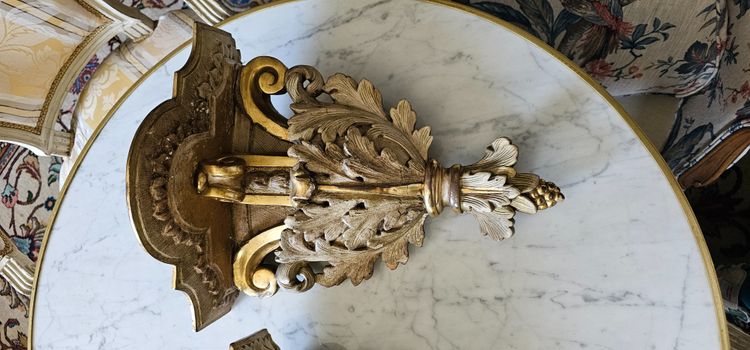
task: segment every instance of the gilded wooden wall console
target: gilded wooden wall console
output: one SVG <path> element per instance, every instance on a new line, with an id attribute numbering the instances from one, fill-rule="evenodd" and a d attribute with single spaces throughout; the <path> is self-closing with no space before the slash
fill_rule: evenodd
<path id="1" fill-rule="evenodd" d="M 256 296 L 272 296 L 280 288 L 301 292 L 318 284 L 328 287 L 350 280 L 355 286 L 370 278 L 379 258 L 392 270 L 407 262 L 410 245 L 423 245 L 425 220 L 447 209 L 474 216 L 483 234 L 496 241 L 512 237 L 516 212 L 533 214 L 564 199 L 558 187 L 532 174 L 515 171 L 518 148 L 505 138 L 494 140 L 475 164 L 445 167 L 427 154 L 432 140 L 429 127 L 417 127 L 416 114 L 406 99 L 385 111 L 379 91 L 367 80 L 358 81 L 339 73 L 326 78 L 312 66 L 287 67 L 273 57 L 256 57 L 243 66 L 230 34 L 199 24 L 192 55 L 176 76 L 175 96 L 149 113 L 133 139 L 128 162 L 128 197 L 135 228 L 144 247 L 156 259 L 176 266 L 175 287 L 187 293 L 193 304 L 196 330 L 201 328 L 228 312 L 239 291 Z M 287 120 L 274 109 L 269 96 L 288 93 L 294 115 Z"/>

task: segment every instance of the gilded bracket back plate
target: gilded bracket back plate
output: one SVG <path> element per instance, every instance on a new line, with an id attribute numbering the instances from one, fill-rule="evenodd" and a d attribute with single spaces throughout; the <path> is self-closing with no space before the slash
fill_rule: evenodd
<path id="1" fill-rule="evenodd" d="M 233 223 L 225 218 L 231 217 L 232 205 L 198 195 L 193 188 L 193 172 L 199 161 L 232 151 L 232 133 L 235 116 L 234 87 L 240 64 L 240 58 L 233 39 L 228 33 L 197 23 L 193 50 L 185 66 L 176 73 L 174 97 L 155 108 L 145 119 L 135 135 L 128 159 L 128 199 L 133 222 L 140 241 L 149 254 L 161 261 L 175 266 L 174 288 L 187 293 L 193 305 L 194 329 L 199 330 L 228 312 L 238 293 L 232 278 Z"/>
<path id="2" fill-rule="evenodd" d="M 236 247 L 257 236 L 261 232 L 281 224 L 290 211 L 286 186 L 278 182 L 279 173 L 288 174 L 286 151 L 291 145 L 279 131 L 287 128 L 270 103 L 270 94 L 283 93 L 283 74 L 286 69 L 279 61 L 251 60 L 241 72 L 240 56 L 229 33 L 197 23 L 194 36 L 194 47 L 186 64 L 175 76 L 174 97 L 155 108 L 145 119 L 134 137 L 128 160 L 128 200 L 132 218 L 140 241 L 147 251 L 158 260 L 175 266 L 174 288 L 187 293 L 193 306 L 195 330 L 200 330 L 229 311 L 238 293 L 233 277 L 233 261 Z M 246 188 L 266 187 L 272 192 L 253 196 L 249 199 L 262 202 L 261 207 L 214 199 L 247 190 Z M 207 178 L 199 176 L 212 169 L 210 180 L 220 183 L 197 194 Z M 246 96 L 241 91 L 258 91 L 245 100 L 244 110 L 238 100 Z M 223 157 L 232 154 L 253 154 L 243 157 Z"/>

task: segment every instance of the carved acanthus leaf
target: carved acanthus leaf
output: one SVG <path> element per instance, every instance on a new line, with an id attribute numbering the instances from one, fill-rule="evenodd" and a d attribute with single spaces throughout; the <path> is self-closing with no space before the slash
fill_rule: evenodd
<path id="1" fill-rule="evenodd" d="M 540 182 L 539 176 L 531 173 L 518 173 L 516 176 L 512 177 L 508 180 L 509 183 L 520 190 L 522 194 L 529 192 L 538 186 Z"/>
<path id="2" fill-rule="evenodd" d="M 374 115 L 386 120 L 386 115 L 382 107 L 382 98 L 380 92 L 367 80 L 363 80 L 358 83 L 352 78 L 340 73 L 338 73 L 328 78 L 323 90 L 331 96 L 337 104 L 354 107 L 371 113 Z"/>
<path id="3" fill-rule="evenodd" d="M 351 201 L 334 202 L 334 206 L 315 204 L 306 204 L 303 208 L 304 220 L 299 213 L 286 222 L 291 228 L 282 235 L 281 244 L 282 250 L 277 253 L 277 260 L 282 263 L 292 263 L 296 261 L 325 262 L 329 265 L 316 278 L 317 283 L 326 286 L 336 285 L 349 278 L 355 286 L 371 276 L 375 261 L 381 256 L 388 267 L 394 270 L 399 263 L 405 263 L 408 259 L 408 243 L 421 246 L 424 236 L 423 225 L 426 215 L 417 200 L 392 203 L 370 203 L 366 200 L 357 202 Z M 346 207 L 347 213 L 340 216 L 333 216 L 331 210 L 339 211 Z M 318 230 L 308 230 L 314 222 Z M 332 231 L 336 231 L 332 236 L 324 237 Z M 327 218 L 337 218 L 332 221 Z"/>
<path id="4" fill-rule="evenodd" d="M 334 245 L 320 237 L 311 243 L 306 241 L 301 233 L 286 229 L 282 234 L 280 242 L 282 250 L 277 253 L 277 261 L 281 263 L 292 263 L 296 261 L 319 262 L 326 262 L 330 265 L 325 267 L 322 274 L 316 275 L 316 282 L 327 287 L 337 285 L 349 278 L 355 286 L 371 277 L 375 262 L 381 252 L 374 250 L 363 250 L 355 251 Z"/>
<path id="5" fill-rule="evenodd" d="M 410 162 L 408 167 L 399 162 L 396 154 L 391 150 L 387 148 L 382 149 L 379 155 L 371 138 L 361 135 L 357 128 L 352 128 L 347 131 L 344 143 L 344 147 L 347 157 L 343 162 L 343 168 L 349 178 L 360 179 L 365 183 L 374 183 L 378 184 L 389 183 L 411 183 L 421 181 L 424 175 L 423 169 L 415 169 L 415 162 Z"/>
<path id="6" fill-rule="evenodd" d="M 488 236 L 492 239 L 498 241 L 509 238 L 514 234 L 513 226 L 514 222 L 513 218 L 515 211 L 511 208 L 505 207 L 501 207 L 491 211 L 472 211 L 471 214 L 475 217 L 479 224 L 480 230 L 483 234 Z"/>
<path id="7" fill-rule="evenodd" d="M 428 150 L 433 138 L 430 134 L 430 127 L 426 126 L 414 131 L 416 120 L 416 114 L 413 110 L 410 103 L 406 100 L 401 100 L 395 108 L 391 108 L 390 115 L 394 125 L 404 133 L 411 136 L 412 142 L 416 147 L 422 159 L 427 159 Z"/>
<path id="8" fill-rule="evenodd" d="M 335 200 L 322 203 L 315 203 L 311 202 L 305 203 L 299 206 L 299 210 L 292 216 L 287 217 L 284 224 L 304 234 L 304 239 L 311 242 L 318 238 L 323 237 L 328 241 L 332 241 L 338 239 L 348 227 L 342 218 L 357 204 L 357 200 Z"/>
<path id="9" fill-rule="evenodd" d="M 341 166 L 345 158 L 343 149 L 334 143 L 330 143 L 326 144 L 324 149 L 317 145 L 307 141 L 303 141 L 290 147 L 288 151 L 289 156 L 297 159 L 302 163 L 306 164 L 305 168 L 311 172 L 328 176 L 327 182 L 338 183 L 357 183 L 356 179 L 349 178 Z"/>
<path id="10" fill-rule="evenodd" d="M 537 212 L 536 205 L 530 199 L 525 196 L 518 196 L 511 201 L 510 205 L 517 210 L 524 213 L 529 214 L 533 214 Z"/>
<path id="11" fill-rule="evenodd" d="M 408 259 L 408 243 L 420 247 L 424 239 L 424 230 L 423 226 L 426 215 L 422 210 L 408 210 L 403 216 L 404 224 L 390 232 L 383 232 L 368 239 L 366 243 L 367 248 L 351 249 L 333 242 L 318 238 L 311 242 L 305 239 L 303 233 L 287 230 L 282 234 L 281 243 L 282 250 L 277 253 L 277 260 L 282 263 L 291 263 L 296 261 L 325 262 L 329 264 L 316 278 L 316 282 L 327 287 L 339 284 L 349 277 L 355 286 L 372 276 L 375 261 L 381 256 L 387 267 L 394 270 L 399 263 L 404 264 Z M 375 220 L 382 221 L 387 219 L 376 219 L 368 217 L 370 224 Z M 397 217 L 386 220 L 394 220 L 401 221 Z"/>
<path id="12" fill-rule="evenodd" d="M 502 207 L 510 204 L 512 199 L 516 198 L 521 192 L 515 187 L 506 183 L 506 177 L 501 175 L 495 175 L 488 172 L 479 172 L 474 174 L 465 173 L 461 178 L 461 185 L 464 190 L 462 198 L 462 209 L 466 211 L 472 210 L 486 212 L 492 211 L 496 208 Z"/>
<path id="13" fill-rule="evenodd" d="M 511 167 L 516 163 L 518 154 L 518 148 L 510 142 L 507 138 L 502 137 L 493 141 L 491 145 L 486 148 L 484 156 L 477 162 L 469 166 L 465 167 L 465 169 L 473 172 L 480 171 L 485 171 L 498 174 L 507 172 L 509 167 Z"/>
<path id="14" fill-rule="evenodd" d="M 368 241 L 368 246 L 381 248 L 383 250 L 382 254 L 382 258 L 388 268 L 393 270 L 397 267 L 399 263 L 404 264 L 407 262 L 409 254 L 408 249 L 408 244 L 412 244 L 418 247 L 422 246 L 424 238 L 424 221 L 427 215 L 419 211 L 410 211 L 406 217 L 410 217 L 405 225 L 401 226 L 398 230 L 382 234 Z"/>
<path id="15" fill-rule="evenodd" d="M 310 67 L 302 66 L 290 69 L 286 87 L 293 99 L 292 110 L 296 113 L 288 122 L 290 140 L 294 143 L 289 152 L 309 174 L 308 180 L 314 182 L 315 192 L 295 197 L 295 202 L 300 211 L 286 221 L 291 230 L 284 237 L 276 259 L 283 264 L 297 261 L 324 262 L 325 268 L 316 277 L 316 282 L 328 286 L 338 284 L 348 278 L 356 285 L 370 276 L 375 262 L 380 256 L 391 270 L 408 260 L 408 244 L 420 246 L 424 237 L 423 224 L 428 211 L 432 214 L 439 213 L 445 202 L 476 217 L 483 233 L 497 241 L 513 235 L 513 217 L 516 211 L 534 212 L 538 206 L 534 200 L 545 202 L 555 194 L 538 193 L 535 198 L 520 195 L 536 188 L 539 181 L 538 177 L 524 174 L 517 175 L 513 167 L 519 153 L 507 138 L 496 139 L 477 163 L 464 167 L 451 167 L 461 172 L 459 176 L 452 175 L 455 170 L 434 170 L 440 164 L 433 160 L 427 169 L 427 155 L 432 139 L 428 126 L 415 130 L 416 115 L 408 101 L 401 101 L 387 113 L 383 110 L 381 93 L 365 80 L 358 82 L 347 76 L 337 73 L 324 82 L 319 73 Z M 327 93 L 333 102 L 316 99 L 322 93 Z"/>
<path id="16" fill-rule="evenodd" d="M 429 127 L 415 130 L 416 115 L 407 101 L 401 101 L 387 113 L 383 110 L 381 93 L 367 80 L 358 81 L 338 73 L 322 83 L 319 73 L 310 67 L 293 67 L 288 74 L 287 89 L 293 99 L 292 109 L 296 114 L 288 121 L 290 140 L 294 142 L 288 153 L 303 165 L 317 185 L 332 186 L 340 191 L 364 191 L 361 193 L 379 193 L 377 189 L 397 186 L 410 186 L 423 183 L 428 149 L 432 140 Z M 381 255 L 388 267 L 393 269 L 408 259 L 408 244 L 421 245 L 424 233 L 422 227 L 426 213 L 419 195 L 411 197 L 379 195 L 360 197 L 357 201 L 346 200 L 347 196 L 327 195 L 321 186 L 319 192 L 306 200 L 298 200 L 297 205 L 300 210 L 285 222 L 292 230 L 282 238 L 282 251 L 278 253 L 278 262 L 311 261 L 326 262 L 327 266 L 315 277 L 318 283 L 328 286 L 338 284 L 347 278 L 357 284 L 370 277 L 375 262 Z M 334 102 L 324 102 L 314 98 L 322 92 L 327 93 Z"/>
<path id="17" fill-rule="evenodd" d="M 464 168 L 468 171 L 461 176 L 462 195 L 461 200 L 461 209 L 472 214 L 478 220 L 482 233 L 495 240 L 500 240 L 511 237 L 514 233 L 513 224 L 513 218 L 516 210 L 528 213 L 536 213 L 536 207 L 530 199 L 520 194 L 530 191 L 537 186 L 539 179 L 535 174 L 518 174 L 511 168 L 516 162 L 518 152 L 517 147 L 505 138 L 499 138 L 486 148 L 485 154 L 479 161 Z"/>
<path id="18" fill-rule="evenodd" d="M 408 183 L 421 180 L 429 146 L 432 140 L 429 128 L 425 127 L 415 131 L 414 127 L 416 116 L 408 102 L 403 101 L 393 108 L 389 117 L 383 109 L 380 93 L 366 80 L 357 83 L 350 77 L 341 74 L 337 74 L 330 77 L 321 88 L 331 96 L 333 103 L 324 103 L 310 98 L 311 92 L 303 89 L 295 83 L 288 87 L 291 95 L 298 96 L 292 107 L 296 115 L 289 120 L 289 128 L 290 140 L 298 142 L 293 152 L 313 161 L 320 161 L 322 164 L 310 164 L 314 167 L 322 167 L 326 174 L 334 173 L 338 175 L 331 159 L 324 161 L 319 160 L 325 153 L 321 151 L 324 146 L 327 154 L 331 145 L 340 145 L 350 151 L 345 154 L 334 153 L 326 156 L 344 156 L 348 163 L 358 163 L 360 169 L 378 169 L 384 166 L 394 169 L 400 169 L 391 175 L 400 181 L 394 183 Z M 359 181 L 359 175 L 349 174 L 348 178 Z M 320 135 L 321 142 L 314 142 L 315 135 Z M 388 145 L 377 151 L 376 146 Z M 310 149 L 318 146 L 318 151 Z M 405 154 L 406 160 L 399 155 Z M 318 172 L 309 167 L 309 171 Z M 352 135 L 355 131 L 360 135 Z"/>
<path id="19" fill-rule="evenodd" d="M 349 211 L 342 219 L 346 224 L 347 228 L 342 236 L 342 241 L 345 247 L 349 249 L 357 249 L 366 246 L 374 246 L 370 241 L 381 235 L 386 235 L 388 230 L 400 227 L 413 218 L 406 217 L 410 209 L 416 207 L 419 203 L 416 201 L 405 200 L 401 201 L 376 201 L 364 200 L 360 202 L 361 207 L 357 207 Z"/>

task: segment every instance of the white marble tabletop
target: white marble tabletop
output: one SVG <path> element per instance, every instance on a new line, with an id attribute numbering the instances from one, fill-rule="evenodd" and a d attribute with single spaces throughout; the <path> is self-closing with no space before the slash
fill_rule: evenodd
<path id="1" fill-rule="evenodd" d="M 341 71 L 358 78 L 368 77 L 383 93 L 386 106 L 407 97 L 418 114 L 418 123 L 433 127 L 432 155 L 444 164 L 472 163 L 495 137 L 508 135 L 521 149 L 519 169 L 539 174 L 559 184 L 568 199 L 553 209 L 533 216 L 518 215 L 516 236 L 499 244 L 481 236 L 472 218 L 446 215 L 428 222 L 425 246 L 412 249 L 409 263 L 392 272 L 379 264 L 372 279 L 355 288 L 349 282 L 330 290 L 319 286 L 301 295 L 284 292 L 265 300 L 241 296 L 231 313 L 200 332 L 193 332 L 188 298 L 171 288 L 172 268 L 150 257 L 139 244 L 129 219 L 125 190 L 125 169 L 130 140 L 143 117 L 159 103 L 171 97 L 172 74 L 185 63 L 189 49 L 184 49 L 148 76 L 123 102 L 96 139 L 67 188 L 46 243 L 35 295 L 32 336 L 33 349 L 227 349 L 229 343 L 266 327 L 283 349 L 718 349 L 725 341 L 710 268 L 683 201 L 655 158 L 607 96 L 557 58 L 500 23 L 445 4 L 400 0 L 309 0 L 282 3 L 246 14 L 221 26 L 235 36 L 244 61 L 258 55 L 274 55 L 289 65 L 313 64 L 325 74 Z"/>

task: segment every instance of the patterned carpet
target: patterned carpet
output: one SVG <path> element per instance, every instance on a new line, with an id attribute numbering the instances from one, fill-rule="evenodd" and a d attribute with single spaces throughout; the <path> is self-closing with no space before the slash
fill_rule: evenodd
<path id="1" fill-rule="evenodd" d="M 18 249 L 32 261 L 37 261 L 43 235 L 59 191 L 58 177 L 62 160 L 56 157 L 38 157 L 28 150 L 13 144 L 0 143 L 0 202 L 0 233 L 10 237 Z M 0 277 L 0 326 L 2 330 L 0 337 L 0 350 L 11 349 L 26 349 L 28 321 L 28 298 L 15 292 L 5 280 Z"/>

